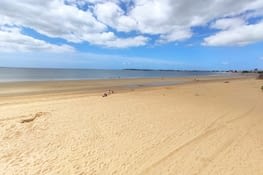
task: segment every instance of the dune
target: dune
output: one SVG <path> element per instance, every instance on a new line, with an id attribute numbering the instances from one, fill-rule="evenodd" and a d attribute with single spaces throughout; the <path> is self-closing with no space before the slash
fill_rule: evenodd
<path id="1" fill-rule="evenodd" d="M 6 94 L 0 97 L 0 174 L 85 174 L 89 175 L 96 174 L 145 175 L 161 175 L 175 174 L 186 175 L 209 175 L 214 174 L 235 175 L 258 175 L 263 174 L 263 93 L 261 89 L 263 82 L 254 78 L 243 78 L 239 79 L 219 79 L 215 81 L 194 81 L 190 83 L 158 87 L 129 88 L 125 90 L 117 86 L 112 86 L 115 93 L 102 99 L 103 88 L 93 93 L 86 93 L 84 84 L 81 90 L 51 91 L 47 93 L 15 94 Z"/>

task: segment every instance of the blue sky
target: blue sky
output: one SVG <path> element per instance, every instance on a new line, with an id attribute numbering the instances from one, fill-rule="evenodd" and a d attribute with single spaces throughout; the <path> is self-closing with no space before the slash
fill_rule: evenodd
<path id="1" fill-rule="evenodd" d="M 87 68 L 110 69 L 135 68 L 164 69 L 196 69 L 205 70 L 252 69 L 256 68 L 263 69 L 263 0 L 242 0 L 238 2 L 234 0 L 215 1 L 207 0 L 52 0 L 48 1 L 36 0 L 24 0 L 18 1 L 0 0 L 0 67 L 41 67 L 64 68 Z"/>

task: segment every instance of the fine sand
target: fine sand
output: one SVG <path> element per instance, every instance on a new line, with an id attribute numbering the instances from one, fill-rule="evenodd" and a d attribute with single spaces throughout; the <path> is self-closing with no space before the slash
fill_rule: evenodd
<path id="1" fill-rule="evenodd" d="M 126 175 L 154 174 L 159 175 L 263 175 L 263 92 L 261 88 L 263 81 L 252 78 L 234 78 L 227 80 L 223 77 L 212 78 L 205 78 L 195 79 L 154 79 L 126 80 L 83 81 L 23 83 L 12 83 L 0 84 L 0 174 L 37 174 L 62 175 L 66 174 L 109 175 L 113 174 Z M 105 97 L 100 96 L 110 87 L 115 93 Z M 152 87 L 157 85 L 162 87 Z"/>

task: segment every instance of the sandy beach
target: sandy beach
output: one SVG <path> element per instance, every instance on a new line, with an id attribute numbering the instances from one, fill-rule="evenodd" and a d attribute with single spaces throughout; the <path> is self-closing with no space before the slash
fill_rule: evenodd
<path id="1" fill-rule="evenodd" d="M 37 82 L 5 83 L 0 84 L 0 174 L 10 175 L 15 174 L 55 174 L 120 175 L 141 175 L 145 174 L 154 175 L 176 175 L 263 175 L 263 93 L 260 88 L 263 84 L 263 80 L 257 80 L 253 77 L 239 77 L 235 78 L 217 77 L 202 77 L 204 78 L 150 79 L 83 81 Z M 114 93 L 104 98 L 101 96 L 106 89 L 113 89 Z"/>

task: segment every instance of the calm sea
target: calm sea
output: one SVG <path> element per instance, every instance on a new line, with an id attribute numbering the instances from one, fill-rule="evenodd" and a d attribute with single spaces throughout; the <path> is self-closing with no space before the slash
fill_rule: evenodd
<path id="1" fill-rule="evenodd" d="M 199 71 L 160 71 L 156 70 L 152 71 L 132 70 L 106 70 L 84 69 L 56 69 L 22 68 L 0 68 L 0 82 L 6 82 L 29 81 L 34 81 L 57 80 L 80 80 L 103 79 L 108 79 L 131 78 L 142 78 L 175 77 L 182 77 L 197 76 L 218 75 L 223 74 L 219 72 Z"/>

